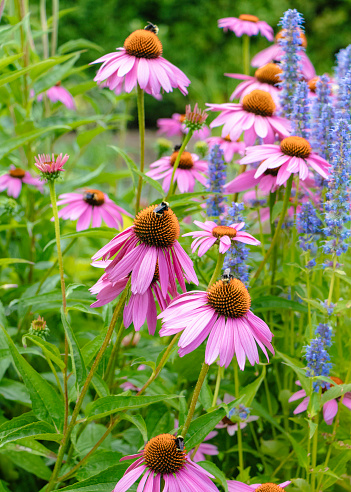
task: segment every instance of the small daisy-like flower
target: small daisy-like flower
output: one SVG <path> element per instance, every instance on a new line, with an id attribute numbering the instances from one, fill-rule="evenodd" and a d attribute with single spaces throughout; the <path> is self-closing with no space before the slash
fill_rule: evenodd
<path id="1" fill-rule="evenodd" d="M 277 133 L 280 139 L 287 137 L 289 135 L 290 125 L 289 121 L 282 117 L 276 116 L 276 106 L 269 92 L 256 89 L 245 95 L 240 103 L 208 104 L 210 111 L 221 111 L 221 113 L 210 125 L 211 128 L 223 125 L 222 132 L 222 137 L 229 136 L 232 141 L 237 140 L 244 131 L 244 145 L 254 145 L 257 138 L 261 138 L 267 144 L 274 143 Z"/>
<path id="2" fill-rule="evenodd" d="M 279 45 L 279 41 L 284 35 L 283 30 L 276 35 L 275 39 L 275 43 L 271 46 L 261 51 L 254 56 L 251 62 L 253 67 L 262 67 L 262 66 L 272 62 L 280 62 L 284 54 L 283 48 Z M 316 73 L 312 63 L 304 51 L 299 51 L 299 55 L 301 58 L 301 65 L 302 73 L 305 79 L 309 80 L 316 76 Z M 301 30 L 300 34 L 302 41 L 302 47 L 306 49 L 307 41 L 305 35 Z"/>
<path id="3" fill-rule="evenodd" d="M 262 90 L 270 93 L 276 105 L 279 106 L 279 94 L 280 90 L 277 84 L 279 84 L 280 80 L 279 76 L 282 72 L 282 70 L 278 64 L 273 63 L 269 63 L 257 69 L 254 77 L 242 74 L 224 74 L 225 76 L 245 81 L 237 86 L 230 97 L 230 101 L 236 98 L 242 98 L 251 92 L 256 89 Z"/>
<path id="4" fill-rule="evenodd" d="M 176 438 L 170 434 L 161 434 L 149 440 L 142 451 L 140 453 L 122 458 L 121 461 L 137 458 L 127 470 L 122 478 L 116 485 L 113 492 L 125 492 L 142 476 L 138 488 L 141 491 L 161 491 L 161 478 L 164 482 L 163 492 L 173 492 L 182 490 L 187 491 L 203 490 L 207 492 L 218 492 L 217 488 L 209 478 L 214 478 L 213 476 L 191 460 L 185 449 L 179 449 Z"/>
<path id="5" fill-rule="evenodd" d="M 76 106 L 73 97 L 68 90 L 61 86 L 61 82 L 58 82 L 57 84 L 46 91 L 46 94 L 49 100 L 55 103 L 59 101 L 63 104 L 69 109 L 76 110 Z M 40 102 L 43 97 L 41 93 L 37 98 Z"/>
<path id="6" fill-rule="evenodd" d="M 150 335 L 154 335 L 156 329 L 157 319 L 157 313 L 156 300 L 162 311 L 167 308 L 171 300 L 170 296 L 175 297 L 178 295 L 174 285 L 169 285 L 165 297 L 162 293 L 160 283 L 159 268 L 156 264 L 155 274 L 150 285 L 144 293 L 140 294 L 136 294 L 132 293 L 124 309 L 123 318 L 125 328 L 127 328 L 133 323 L 134 329 L 137 333 L 147 320 L 148 330 Z M 92 294 L 97 296 L 97 301 L 90 305 L 93 307 L 100 307 L 109 303 L 116 299 L 125 290 L 129 278 L 126 277 L 114 283 L 110 282 L 108 276 L 105 272 L 96 283 L 89 289 Z M 104 267 L 108 265 L 112 262 L 108 260 L 107 262 L 102 262 Z M 94 263 L 94 266 L 101 266 Z"/>
<path id="7" fill-rule="evenodd" d="M 35 165 L 41 172 L 43 177 L 47 180 L 52 180 L 57 179 L 61 172 L 64 172 L 63 166 L 67 161 L 69 157 L 66 153 L 64 157 L 62 153 L 55 158 L 55 156 L 53 153 L 51 156 L 48 154 L 39 154 L 35 159 Z"/>
<path id="8" fill-rule="evenodd" d="M 161 135 L 163 134 L 169 137 L 178 136 L 176 137 L 181 137 L 189 131 L 184 123 L 185 119 L 185 114 L 174 113 L 171 118 L 161 118 L 157 120 L 157 125 L 158 127 L 157 134 Z M 204 124 L 200 130 L 195 130 L 193 134 L 193 138 L 199 140 L 205 140 L 210 134 L 210 129 Z"/>
<path id="9" fill-rule="evenodd" d="M 227 226 L 223 225 L 219 225 L 212 221 L 201 222 L 197 220 L 193 222 L 204 231 L 195 231 L 184 234 L 183 236 L 191 236 L 196 239 L 193 242 L 191 246 L 193 254 L 199 247 L 198 254 L 199 257 L 203 256 L 215 243 L 219 244 L 219 252 L 222 254 L 226 253 L 231 246 L 233 241 L 240 241 L 238 242 L 254 245 L 258 245 L 261 243 L 247 232 L 241 230 L 245 227 L 245 222 L 231 224 Z"/>
<path id="10" fill-rule="evenodd" d="M 319 174 L 324 178 L 327 178 L 329 174 L 328 170 L 330 166 L 327 161 L 313 152 L 310 143 L 304 138 L 297 136 L 289 136 L 281 141 L 280 145 L 263 145 L 246 148 L 246 156 L 239 162 L 242 164 L 261 162 L 254 176 L 256 179 L 262 175 L 268 170 L 279 169 L 277 175 L 276 184 L 280 186 L 286 182 L 292 173 L 299 173 L 300 180 L 305 180 L 309 174 L 308 164 Z"/>
<path id="11" fill-rule="evenodd" d="M 237 153 L 244 157 L 245 151 L 245 143 L 241 141 L 235 140 L 237 141 L 232 141 L 228 135 L 224 138 L 220 137 L 213 137 L 207 138 L 206 142 L 207 142 L 210 149 L 215 145 L 219 145 L 223 152 L 225 162 L 230 163 L 233 159 L 234 155 Z"/>
<path id="12" fill-rule="evenodd" d="M 286 487 L 291 484 L 291 481 L 287 481 L 282 483 L 278 485 L 273 483 L 255 484 L 250 485 L 237 481 L 233 480 L 229 480 L 227 483 L 229 492 L 284 492 L 285 488 Z"/>
<path id="13" fill-rule="evenodd" d="M 37 177 L 33 177 L 29 172 L 15 166 L 11 166 L 10 170 L 5 174 L 0 177 L 0 192 L 7 190 L 7 195 L 16 199 L 17 199 L 21 191 L 22 187 L 22 183 L 28 184 L 33 186 L 38 189 L 42 194 L 43 190 L 43 185 Z"/>
<path id="14" fill-rule="evenodd" d="M 274 37 L 273 28 L 264 21 L 262 21 L 257 17 L 253 15 L 247 14 L 241 14 L 239 18 L 231 17 L 223 18 L 218 20 L 218 27 L 224 29 L 224 31 L 230 30 L 234 32 L 237 37 L 241 37 L 244 33 L 245 34 L 251 37 L 260 33 L 262 36 L 266 37 L 268 41 L 273 41 Z"/>
<path id="15" fill-rule="evenodd" d="M 72 193 L 66 193 L 59 196 L 58 206 L 65 205 L 59 212 L 58 216 L 65 220 L 78 220 L 76 230 L 79 231 L 89 228 L 92 221 L 92 228 L 101 226 L 103 220 L 108 227 L 119 229 L 123 227 L 123 222 L 122 213 L 131 217 L 129 213 L 122 208 L 118 206 L 104 193 L 99 190 L 93 189 L 86 189 Z"/>
<path id="16" fill-rule="evenodd" d="M 194 190 L 195 182 L 198 181 L 205 186 L 207 181 L 206 173 L 208 169 L 208 162 L 200 159 L 196 154 L 185 151 L 182 152 L 179 164 L 175 172 L 174 179 L 181 193 L 193 192 Z M 174 165 L 176 161 L 179 151 L 177 146 L 171 156 L 165 156 L 151 164 L 150 167 L 154 169 L 145 173 L 150 177 L 157 180 L 163 179 L 162 187 L 165 193 L 167 193 L 169 189 Z"/>
<path id="17" fill-rule="evenodd" d="M 93 256 L 93 260 L 101 259 L 106 260 L 114 258 L 106 268 L 105 272 L 109 281 L 113 284 L 131 274 L 131 291 L 135 294 L 144 294 L 152 283 L 155 275 L 156 265 L 158 265 L 162 297 L 166 298 L 169 284 L 176 290 L 175 278 L 177 278 L 182 290 L 186 291 L 185 286 L 183 271 L 186 279 L 198 284 L 192 262 L 178 241 L 180 230 L 178 219 L 166 202 L 162 202 L 161 205 L 152 205 L 139 212 L 134 220 L 134 224 L 119 234 Z"/>
<path id="18" fill-rule="evenodd" d="M 339 398 L 330 400 L 326 402 L 323 406 L 323 418 L 327 425 L 332 425 L 334 418 L 338 411 L 338 402 Z M 309 403 L 310 397 L 306 395 L 305 389 L 301 389 L 293 394 L 289 399 L 289 403 L 303 398 L 302 402 L 296 407 L 293 413 L 296 415 L 303 412 L 307 410 Z M 351 411 L 351 393 L 347 392 L 344 396 L 342 403 Z M 329 378 L 334 381 L 335 385 L 344 384 L 340 378 L 334 377 Z M 297 386 L 301 386 L 300 381 L 296 381 Z M 322 393 L 326 392 L 326 388 L 322 388 Z"/>
<path id="19" fill-rule="evenodd" d="M 172 92 L 173 88 L 178 88 L 184 96 L 188 93 L 186 87 L 191 83 L 182 71 L 161 56 L 163 51 L 162 44 L 157 35 L 158 28 L 150 23 L 143 29 L 137 30 L 130 34 L 125 41 L 123 48 L 117 48 L 117 52 L 107 54 L 92 63 L 103 63 L 94 79 L 97 83 L 101 83 L 118 93 L 124 91 L 129 93 L 139 84 L 140 88 L 149 94 L 154 95 L 159 95 L 161 88 L 166 92 Z"/>
<path id="20" fill-rule="evenodd" d="M 244 370 L 246 356 L 252 366 L 259 361 L 257 343 L 268 359 L 266 347 L 274 354 L 271 342 L 273 335 L 265 322 L 250 312 L 251 299 L 246 287 L 240 280 L 233 278 L 226 278 L 218 281 L 206 291 L 194 291 L 183 294 L 172 301 L 165 311 L 157 317 L 163 319 L 163 326 L 160 331 L 160 336 L 169 336 L 183 331 L 178 343 L 180 348 L 178 352 L 181 357 L 195 350 L 208 337 L 205 355 L 205 362 L 210 365 L 219 357 L 219 365 L 228 367 L 235 353 L 240 369 Z"/>

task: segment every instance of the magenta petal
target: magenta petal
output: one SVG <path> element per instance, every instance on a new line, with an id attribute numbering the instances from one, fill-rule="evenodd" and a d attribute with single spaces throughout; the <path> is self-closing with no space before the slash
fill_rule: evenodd
<path id="1" fill-rule="evenodd" d="M 338 404 L 336 400 L 332 399 L 324 404 L 323 407 L 323 416 L 325 421 L 327 425 L 331 425 L 333 422 L 333 420 L 338 411 Z"/>

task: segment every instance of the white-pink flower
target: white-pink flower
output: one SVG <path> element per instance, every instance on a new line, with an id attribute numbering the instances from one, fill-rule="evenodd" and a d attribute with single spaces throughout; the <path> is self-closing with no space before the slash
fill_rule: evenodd
<path id="1" fill-rule="evenodd" d="M 50 157 L 50 154 L 39 154 L 35 159 L 35 165 L 40 171 L 44 173 L 51 174 L 57 173 L 65 171 L 63 168 L 64 165 L 67 161 L 69 157 L 66 153 L 63 157 L 62 153 L 55 158 L 55 156 L 53 153 Z"/>
<path id="2" fill-rule="evenodd" d="M 0 192 L 7 190 L 7 195 L 14 198 L 18 198 L 22 188 L 22 183 L 28 184 L 33 186 L 38 189 L 42 194 L 43 190 L 43 184 L 37 177 L 33 177 L 29 172 L 22 169 L 16 167 L 12 165 L 7 173 L 0 176 Z"/>
<path id="3" fill-rule="evenodd" d="M 223 151 L 224 157 L 225 162 L 230 163 L 233 159 L 234 155 L 237 153 L 244 157 L 245 151 L 245 143 L 242 141 L 232 141 L 228 136 L 224 138 L 215 136 L 213 137 L 209 137 L 206 141 L 210 149 L 214 145 L 219 145 Z"/>
<path id="4" fill-rule="evenodd" d="M 239 18 L 231 17 L 223 18 L 218 20 L 218 27 L 223 28 L 225 31 L 230 30 L 234 32 L 237 37 L 240 37 L 244 34 L 251 36 L 255 35 L 260 34 L 268 39 L 268 41 L 272 41 L 274 38 L 273 28 L 264 21 L 262 21 L 257 17 L 253 15 L 247 14 L 240 14 Z"/>

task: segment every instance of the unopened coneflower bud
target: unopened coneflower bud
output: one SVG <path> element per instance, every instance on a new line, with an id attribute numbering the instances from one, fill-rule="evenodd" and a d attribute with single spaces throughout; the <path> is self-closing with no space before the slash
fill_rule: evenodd
<path id="1" fill-rule="evenodd" d="M 167 139 L 163 138 L 159 138 L 156 142 L 155 146 L 158 156 L 159 159 L 172 149 L 172 142 Z"/>
<path id="2" fill-rule="evenodd" d="M 189 105 L 186 106 L 185 123 L 186 127 L 193 131 L 200 130 L 202 127 L 208 116 L 208 114 L 204 111 L 199 109 L 198 104 L 196 103 L 193 110 L 191 110 L 191 106 Z"/>
<path id="3" fill-rule="evenodd" d="M 48 327 L 47 326 L 45 319 L 39 315 L 38 318 L 33 320 L 30 327 L 29 332 L 30 335 L 34 335 L 39 337 L 45 340 L 48 335 L 49 335 L 50 331 Z"/>
<path id="4" fill-rule="evenodd" d="M 62 153 L 56 156 L 53 154 L 39 154 L 35 159 L 35 165 L 41 172 L 42 179 L 49 181 L 55 180 L 59 177 L 61 172 L 66 171 L 62 168 L 67 161 L 69 157 L 66 153 L 63 157 Z"/>

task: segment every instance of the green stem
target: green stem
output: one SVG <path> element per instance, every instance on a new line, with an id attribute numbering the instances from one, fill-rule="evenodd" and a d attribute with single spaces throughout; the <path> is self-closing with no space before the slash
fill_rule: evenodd
<path id="1" fill-rule="evenodd" d="M 116 340 L 111 353 L 107 367 L 105 373 L 104 378 L 110 388 L 112 387 L 114 376 L 116 364 L 118 358 L 118 354 L 125 331 L 123 320 L 117 333 Z"/>
<path id="2" fill-rule="evenodd" d="M 173 185 L 175 174 L 180 162 L 181 156 L 191 138 L 193 134 L 193 132 L 190 128 L 189 131 L 185 136 L 182 144 L 178 152 L 178 154 L 174 164 L 171 179 L 168 193 L 166 197 L 166 201 L 168 200 L 170 196 L 172 196 Z"/>
<path id="3" fill-rule="evenodd" d="M 45 492 L 51 492 L 55 486 L 56 481 L 62 465 L 64 454 L 67 448 L 71 434 L 75 425 L 78 415 L 92 379 L 109 343 L 114 330 L 115 325 L 122 312 L 129 289 L 130 281 L 129 280 L 116 306 L 107 332 L 103 343 L 93 363 L 85 382 L 81 392 L 78 397 L 75 407 L 72 414 L 71 420 L 64 435 L 62 443 L 60 446 L 57 458 L 53 472 Z"/>
<path id="4" fill-rule="evenodd" d="M 310 272 L 307 267 L 307 266 L 309 259 L 309 252 L 308 250 L 306 257 L 306 269 L 305 267 L 306 273 L 306 285 L 308 309 L 308 322 L 309 328 L 310 338 L 312 341 L 313 335 L 312 317 L 311 310 L 310 300 L 311 298 L 310 275 Z"/>
<path id="5" fill-rule="evenodd" d="M 216 266 L 210 281 L 208 287 L 208 288 L 212 286 L 217 280 L 221 275 L 221 273 L 224 261 L 225 255 L 220 253 L 218 255 Z"/>
<path id="6" fill-rule="evenodd" d="M 250 38 L 248 35 L 244 34 L 242 37 L 243 58 L 243 68 L 245 76 L 250 74 Z"/>
<path id="7" fill-rule="evenodd" d="M 317 416 L 317 420 L 316 425 L 317 423 L 317 428 L 316 428 L 313 436 L 312 451 L 312 467 L 311 482 L 311 486 L 312 492 L 315 492 L 315 488 L 316 468 L 317 460 L 318 440 L 318 431 L 319 427 L 318 422 L 318 414 Z"/>
<path id="8" fill-rule="evenodd" d="M 267 380 L 267 375 L 265 375 L 264 380 L 264 384 L 267 402 L 267 404 L 269 413 L 273 418 L 273 410 L 270 393 Z M 272 430 L 272 434 L 274 439 L 276 438 L 276 431 L 273 425 L 271 426 Z"/>
<path id="9" fill-rule="evenodd" d="M 237 438 L 238 444 L 238 451 L 239 467 L 240 473 L 243 472 L 244 468 L 244 458 L 243 453 L 242 438 L 242 434 L 240 426 L 240 422 L 238 422 Z M 234 377 L 235 397 L 238 398 L 239 396 L 240 390 L 239 373 L 238 364 L 236 359 L 233 360 Z"/>
<path id="10" fill-rule="evenodd" d="M 223 367 L 219 366 L 218 365 L 218 369 L 216 382 L 215 391 L 213 396 L 212 407 L 213 407 L 216 405 L 220 387 L 221 379 L 224 373 Z"/>
<path id="11" fill-rule="evenodd" d="M 277 243 L 282 225 L 289 205 L 289 200 L 291 192 L 293 177 L 293 173 L 288 179 L 284 197 L 283 206 L 279 221 L 277 226 L 270 246 L 266 254 L 254 276 L 252 285 L 250 286 L 252 287 L 259 276 L 269 258 L 270 258 L 272 252 L 274 248 Z"/>
<path id="12" fill-rule="evenodd" d="M 329 291 L 328 299 L 327 303 L 329 307 L 331 305 L 333 292 L 335 281 L 335 271 L 336 267 L 337 259 L 336 255 L 334 253 L 333 263 L 333 267 L 332 274 Z"/>
<path id="13" fill-rule="evenodd" d="M 51 42 L 51 56 L 55 56 L 57 45 L 58 35 L 59 13 L 59 0 L 52 0 L 52 11 L 53 23 Z"/>
<path id="14" fill-rule="evenodd" d="M 49 54 L 48 30 L 46 12 L 46 0 L 40 0 L 40 11 L 41 27 L 43 32 L 42 36 L 43 52 L 43 57 L 44 59 L 48 58 Z"/>
<path id="15" fill-rule="evenodd" d="M 140 171 L 144 173 L 145 151 L 145 121 L 144 98 L 144 91 L 140 87 L 137 83 L 137 98 L 138 118 L 140 141 Z M 136 205 L 136 215 L 139 211 L 140 207 L 140 201 L 143 181 L 142 176 L 139 176 L 137 192 Z"/>
<path id="16" fill-rule="evenodd" d="M 192 418 L 194 414 L 197 401 L 204 381 L 209 369 L 209 365 L 204 362 L 202 365 L 202 368 L 197 381 L 192 399 L 189 411 L 184 425 L 182 431 L 181 435 L 182 435 L 184 439 L 186 435 L 190 426 Z"/>

